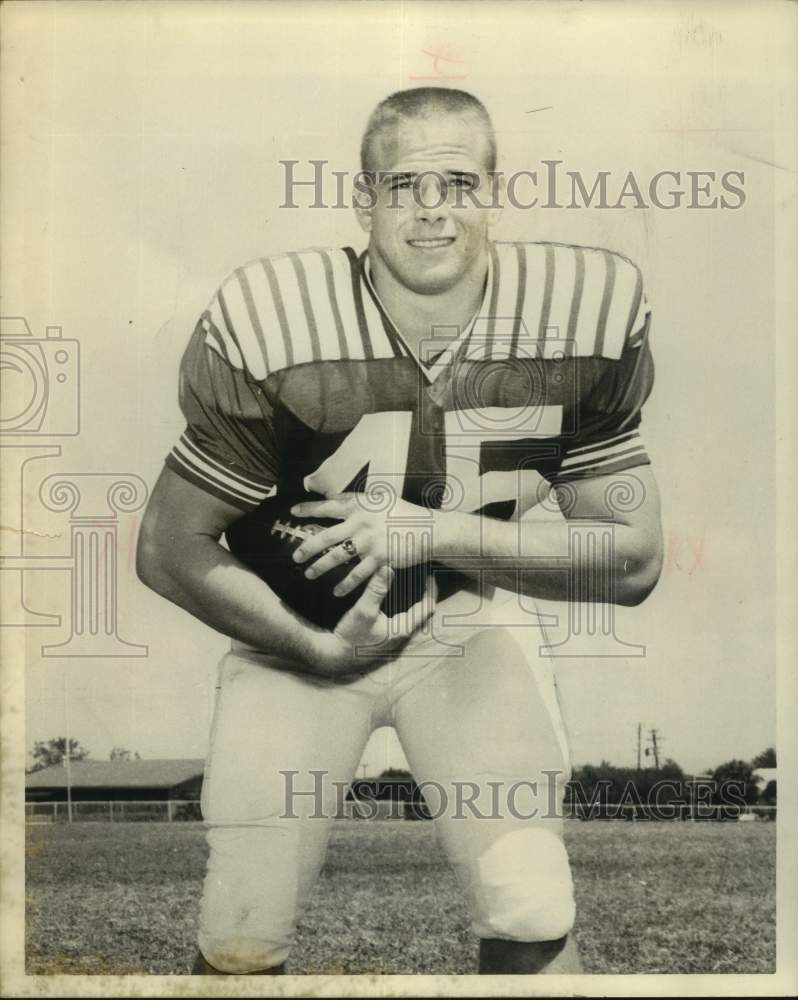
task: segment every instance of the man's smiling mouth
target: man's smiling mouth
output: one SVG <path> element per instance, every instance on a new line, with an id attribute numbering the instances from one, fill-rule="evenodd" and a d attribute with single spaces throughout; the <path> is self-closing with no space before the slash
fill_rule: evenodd
<path id="1" fill-rule="evenodd" d="M 451 245 L 454 241 L 454 237 L 445 237 L 441 238 L 413 239 L 407 241 L 411 246 L 423 249 L 432 249 L 444 247 Z"/>

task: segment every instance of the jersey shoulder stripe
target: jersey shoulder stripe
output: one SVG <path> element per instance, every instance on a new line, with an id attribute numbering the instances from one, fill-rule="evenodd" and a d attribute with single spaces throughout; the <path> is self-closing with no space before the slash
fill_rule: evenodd
<path id="1" fill-rule="evenodd" d="M 214 296 L 202 317 L 207 346 L 222 356 L 231 366 L 245 370 L 255 381 L 263 381 L 270 374 L 301 364 L 317 361 L 356 360 L 395 357 L 396 350 L 370 297 L 363 295 L 361 261 L 351 248 L 321 249 L 305 250 L 256 259 L 234 270 Z"/>
<path id="2" fill-rule="evenodd" d="M 227 502 L 244 509 L 251 509 L 274 493 L 274 485 L 265 477 L 257 481 L 251 474 L 246 475 L 229 464 L 222 463 L 209 454 L 193 438 L 191 432 L 187 429 L 167 457 L 166 464 L 174 471 L 187 480 Z"/>
<path id="3" fill-rule="evenodd" d="M 561 355 L 618 359 L 626 346 L 638 344 L 650 310 L 644 296 L 641 272 L 632 261 L 607 249 L 552 243 L 511 242 L 491 244 L 492 287 L 487 306 L 488 315 L 479 317 L 477 336 L 484 345 L 484 357 L 528 356 L 549 358 Z"/>
<path id="4" fill-rule="evenodd" d="M 637 466 L 650 464 L 650 460 L 636 425 L 615 435 L 596 440 L 590 444 L 568 449 L 556 474 L 556 480 L 563 481 L 594 477 L 628 470 Z"/>

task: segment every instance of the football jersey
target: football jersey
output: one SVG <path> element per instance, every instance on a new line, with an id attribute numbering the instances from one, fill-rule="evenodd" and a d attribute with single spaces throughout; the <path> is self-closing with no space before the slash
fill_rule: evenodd
<path id="1" fill-rule="evenodd" d="M 607 250 L 546 243 L 490 243 L 483 301 L 465 330 L 442 323 L 413 354 L 382 305 L 371 280 L 367 256 L 349 248 L 309 250 L 256 260 L 238 269 L 221 285 L 197 324 L 180 366 L 179 399 L 188 426 L 166 461 L 170 468 L 195 485 L 246 513 L 277 491 L 291 498 L 356 490 L 372 495 L 387 513 L 392 495 L 431 508 L 466 511 L 506 519 L 519 517 L 541 500 L 554 484 L 620 472 L 650 462 L 638 432 L 642 408 L 654 380 L 648 337 L 650 314 L 639 270 L 631 261 Z"/>

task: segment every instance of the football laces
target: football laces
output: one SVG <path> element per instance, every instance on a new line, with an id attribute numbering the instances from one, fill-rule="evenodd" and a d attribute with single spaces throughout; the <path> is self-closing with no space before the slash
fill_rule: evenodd
<path id="1" fill-rule="evenodd" d="M 277 519 L 272 526 L 269 533 L 278 535 L 283 539 L 292 539 L 300 542 L 322 530 L 323 526 L 315 524 L 311 524 L 303 525 Z M 336 545 L 330 546 L 322 551 L 319 555 L 324 555 L 343 543 L 337 543 Z"/>
<path id="2" fill-rule="evenodd" d="M 277 519 L 271 527 L 270 533 L 279 535 L 282 539 L 291 538 L 302 541 L 321 530 L 321 526 L 313 524 L 301 525 L 290 522 Z"/>

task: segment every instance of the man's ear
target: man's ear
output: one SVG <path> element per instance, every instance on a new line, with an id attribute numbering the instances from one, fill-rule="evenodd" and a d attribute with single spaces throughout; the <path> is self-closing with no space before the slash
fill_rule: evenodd
<path id="1" fill-rule="evenodd" d="M 352 197 L 353 206 L 359 224 L 365 233 L 369 233 L 372 228 L 372 212 L 375 206 L 377 198 L 376 181 L 374 175 L 364 172 L 359 172 L 354 179 L 354 189 Z"/>
<path id="2" fill-rule="evenodd" d="M 353 198 L 353 205 L 357 220 L 362 230 L 367 233 L 371 233 L 372 225 L 371 209 L 367 208 L 360 204 L 356 195 Z"/>
<path id="3" fill-rule="evenodd" d="M 491 227 L 497 224 L 502 214 L 503 210 L 506 187 L 503 172 L 499 171 L 494 171 L 488 174 L 489 180 L 490 206 L 488 213 L 488 226 Z"/>

